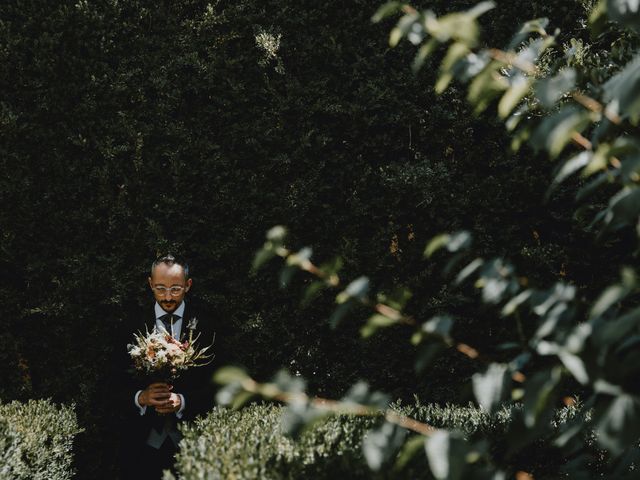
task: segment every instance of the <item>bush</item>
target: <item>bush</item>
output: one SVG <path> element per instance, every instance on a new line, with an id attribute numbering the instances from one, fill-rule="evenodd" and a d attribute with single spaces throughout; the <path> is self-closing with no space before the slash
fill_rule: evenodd
<path id="1" fill-rule="evenodd" d="M 74 471 L 72 464 L 72 448 L 74 438 L 80 431 L 74 410 L 68 406 L 57 406 L 45 400 L 32 400 L 25 404 L 16 401 L 0 405 L 0 478 L 16 480 L 60 480 L 72 478 Z"/>
<path id="2" fill-rule="evenodd" d="M 424 454 L 414 459 L 401 471 L 386 469 L 376 473 L 368 468 L 363 454 L 362 441 L 368 431 L 380 422 L 377 418 L 348 415 L 331 416 L 318 421 L 296 441 L 282 434 L 280 423 L 285 408 L 271 404 L 261 405 L 253 404 L 238 412 L 216 407 L 207 417 L 183 428 L 184 437 L 176 463 L 178 478 L 187 480 L 204 478 L 211 479 L 235 478 L 240 479 L 293 479 L 302 478 L 329 479 L 345 477 L 354 478 L 431 478 Z M 435 405 L 435 404 L 413 406 L 394 406 L 399 413 L 408 414 L 435 427 L 459 430 L 466 438 L 479 433 L 492 437 L 491 449 L 505 451 L 507 429 L 514 411 L 503 409 L 492 415 L 475 406 Z M 559 457 L 550 444 L 541 441 L 528 451 L 530 470 L 541 473 L 536 478 L 554 477 L 565 460 Z M 558 411 L 555 425 L 573 417 L 578 410 L 573 407 Z"/>

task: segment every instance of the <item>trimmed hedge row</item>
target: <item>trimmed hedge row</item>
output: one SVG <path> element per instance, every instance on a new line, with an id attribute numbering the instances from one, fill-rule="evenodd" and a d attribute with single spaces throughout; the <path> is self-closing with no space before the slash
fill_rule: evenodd
<path id="1" fill-rule="evenodd" d="M 76 414 L 71 406 L 57 406 L 46 400 L 32 400 L 24 404 L 16 401 L 0 405 L 0 478 L 16 480 L 62 480 L 72 478 L 74 473 L 72 450 L 74 438 L 81 430 L 78 425 Z"/>
<path id="2" fill-rule="evenodd" d="M 344 415 L 327 417 L 303 433 L 299 439 L 294 440 L 282 434 L 280 424 L 284 407 L 271 404 L 259 405 L 253 404 L 240 411 L 233 411 L 217 407 L 206 417 L 184 427 L 184 438 L 176 462 L 177 477 L 182 480 L 209 479 L 287 479 L 310 478 L 318 479 L 351 478 L 431 478 L 425 456 L 417 457 L 400 471 L 387 464 L 379 473 L 372 472 L 366 464 L 361 445 L 366 432 L 379 423 L 377 418 Z M 460 431 L 468 437 L 480 432 L 491 435 L 493 449 L 505 451 L 506 434 L 514 411 L 504 409 L 492 415 L 474 406 L 418 405 L 412 406 L 395 406 L 398 411 L 437 427 Z M 527 448 L 525 463 L 538 478 L 554 478 L 565 462 L 548 442 L 540 442 L 534 448 Z M 578 411 L 574 408 L 565 408 L 558 411 L 555 425 L 562 424 Z M 510 461 L 506 457 L 503 468 L 509 470 Z M 520 466 L 523 459 L 517 458 Z"/>

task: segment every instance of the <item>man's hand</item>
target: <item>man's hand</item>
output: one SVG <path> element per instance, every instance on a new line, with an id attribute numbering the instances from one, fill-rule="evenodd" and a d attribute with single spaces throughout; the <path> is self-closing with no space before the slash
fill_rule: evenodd
<path id="1" fill-rule="evenodd" d="M 171 392 L 172 386 L 163 382 L 150 384 L 145 390 L 143 390 L 138 397 L 138 403 L 142 406 L 165 407 L 173 394 Z"/>
<path id="2" fill-rule="evenodd" d="M 162 414 L 168 414 L 177 412 L 180 408 L 182 403 L 181 402 L 181 397 L 174 393 L 170 393 L 169 398 L 165 401 L 163 405 L 155 407 L 157 413 Z"/>

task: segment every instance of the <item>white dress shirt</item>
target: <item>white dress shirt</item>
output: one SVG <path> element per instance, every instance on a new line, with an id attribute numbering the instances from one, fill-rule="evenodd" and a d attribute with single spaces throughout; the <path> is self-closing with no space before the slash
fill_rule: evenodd
<path id="1" fill-rule="evenodd" d="M 184 300 L 173 313 L 171 314 L 180 318 L 174 320 L 171 326 L 171 332 L 168 332 L 175 338 L 179 340 L 182 328 L 185 305 Z M 166 328 L 163 322 L 160 318 L 168 313 L 156 302 L 154 307 L 156 322 L 155 328 L 158 329 L 167 329 Z M 140 412 L 140 416 L 146 413 L 147 406 L 141 406 L 138 400 L 142 390 L 139 390 L 134 397 L 134 401 Z M 185 400 L 183 395 L 178 393 L 181 400 L 181 405 L 179 410 L 175 413 L 177 418 L 181 418 L 185 407 Z"/>

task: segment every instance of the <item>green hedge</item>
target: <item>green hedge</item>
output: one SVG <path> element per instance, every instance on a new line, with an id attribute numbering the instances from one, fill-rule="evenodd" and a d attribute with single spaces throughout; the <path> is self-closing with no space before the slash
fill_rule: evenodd
<path id="1" fill-rule="evenodd" d="M 55 405 L 45 400 L 32 400 L 25 404 L 16 401 L 0 405 L 0 478 L 16 480 L 60 480 L 73 478 L 72 451 L 74 438 L 80 431 L 73 407 Z"/>
<path id="2" fill-rule="evenodd" d="M 413 460 L 400 471 L 388 465 L 375 474 L 366 465 L 361 445 L 366 432 L 380 423 L 376 418 L 345 415 L 328 417 L 318 422 L 296 441 L 281 434 L 280 421 L 284 408 L 276 405 L 250 405 L 241 411 L 232 411 L 217 407 L 205 418 L 185 427 L 183 431 L 185 435 L 176 463 L 178 479 L 287 479 L 310 478 L 318 479 L 351 478 L 430 478 L 425 455 Z M 504 409 L 492 415 L 474 406 L 418 405 L 412 406 L 396 406 L 398 411 L 436 427 L 461 431 L 467 438 L 479 433 L 488 434 L 492 439 L 490 447 L 497 452 L 507 452 L 506 437 L 514 411 Z M 555 478 L 566 461 L 550 443 L 541 441 L 525 452 L 501 459 L 503 469 L 510 471 L 510 465 L 526 466 L 537 478 Z M 560 426 L 579 411 L 574 408 L 563 408 L 556 414 L 555 425 Z"/>

